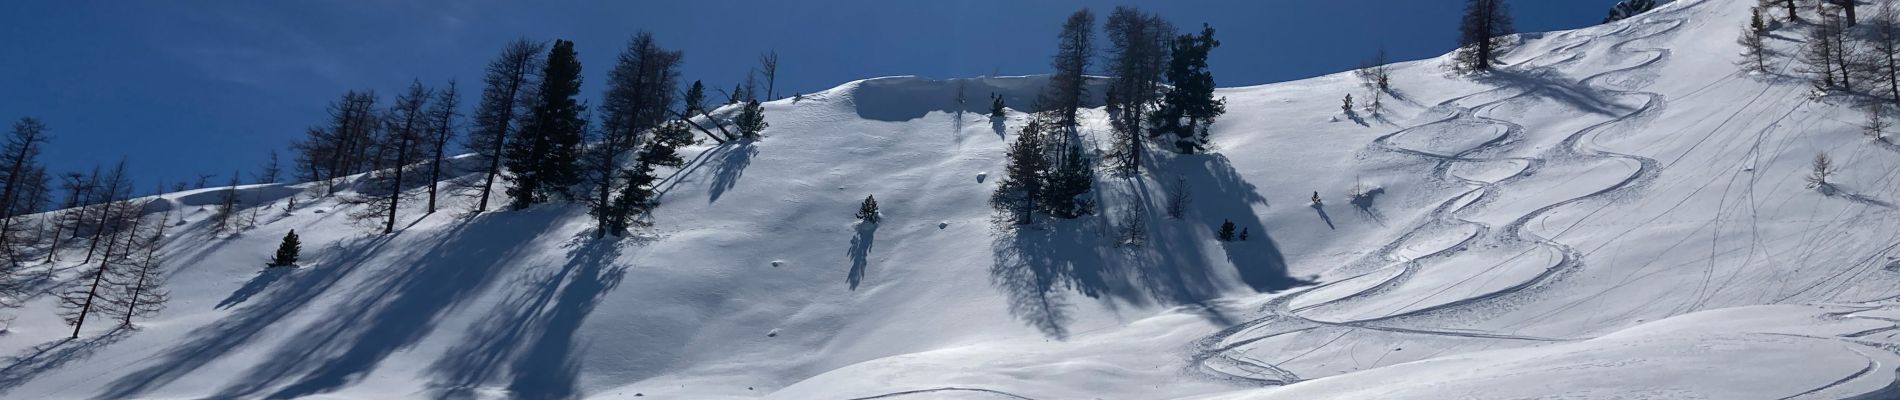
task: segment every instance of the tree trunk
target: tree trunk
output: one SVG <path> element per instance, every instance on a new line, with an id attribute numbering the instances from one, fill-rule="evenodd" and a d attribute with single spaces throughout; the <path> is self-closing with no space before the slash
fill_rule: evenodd
<path id="1" fill-rule="evenodd" d="M 49 215 L 50 218 L 54 218 L 53 224 L 54 230 L 51 237 L 52 241 L 48 248 L 46 262 L 50 263 L 54 261 L 58 251 L 63 228 L 64 224 L 60 221 L 56 215 Z"/>
<path id="2" fill-rule="evenodd" d="M 1134 125 L 1128 129 L 1137 131 L 1128 134 L 1129 138 L 1128 149 L 1129 154 L 1128 161 L 1129 165 L 1125 168 L 1130 176 L 1138 176 L 1141 166 L 1141 161 L 1142 145 L 1141 134 L 1138 132 L 1140 123 L 1134 122 Z M 1138 107 L 1134 112 L 1142 112 Z M 1138 118 L 1131 121 L 1139 121 Z"/>
<path id="3" fill-rule="evenodd" d="M 1889 75 L 1890 91 L 1893 101 L 1900 102 L 1900 59 L 1896 59 L 1896 55 L 1894 51 L 1884 51 L 1887 70 Z M 1891 48 L 1887 50 L 1895 50 Z"/>
<path id="4" fill-rule="evenodd" d="M 737 138 L 722 126 L 717 119 L 713 117 L 705 110 L 699 110 L 702 116 L 708 119 L 710 123 L 720 130 L 721 134 L 726 137 L 727 140 L 733 140 Z"/>
<path id="5" fill-rule="evenodd" d="M 102 206 L 101 215 L 95 232 L 92 237 L 88 246 L 88 251 L 86 257 L 82 262 L 88 263 L 92 260 L 101 236 L 105 234 L 103 231 L 107 229 L 106 225 L 112 220 L 116 210 L 115 200 L 109 199 Z"/>
<path id="6" fill-rule="evenodd" d="M 430 176 L 428 182 L 427 214 L 433 214 L 437 208 L 437 196 L 445 144 L 447 137 L 446 132 L 439 135 L 435 144 L 434 157 L 431 166 Z"/>
<path id="7" fill-rule="evenodd" d="M 11 236 L 15 198 L 17 197 L 18 187 L 22 184 L 25 165 L 35 142 L 38 132 L 31 132 L 22 141 L 22 147 L 17 154 L 11 154 L 15 159 L 9 170 L 8 180 L 4 186 L 4 193 L 0 195 L 0 246 L 5 246 Z"/>
<path id="8" fill-rule="evenodd" d="M 1845 48 L 1836 47 L 1835 57 L 1836 57 L 1835 63 L 1839 69 L 1840 73 L 1840 80 L 1842 85 L 1842 89 L 1846 91 L 1851 91 L 1852 89 L 1848 66 L 1845 61 Z"/>
<path id="9" fill-rule="evenodd" d="M 1493 43 L 1492 38 L 1493 29 L 1491 19 L 1495 12 L 1490 2 L 1486 1 L 1480 7 L 1481 16 L 1478 29 L 1479 29 L 1481 38 L 1478 44 L 1477 69 L 1482 70 L 1489 70 L 1491 66 L 1492 48 Z"/>
<path id="10" fill-rule="evenodd" d="M 1857 26 L 1857 15 L 1856 10 L 1857 6 L 1856 2 L 1859 0 L 1839 0 L 1835 3 L 1845 10 L 1846 23 L 1848 27 Z"/>
<path id="11" fill-rule="evenodd" d="M 74 339 L 78 338 L 85 319 L 92 307 L 93 301 L 96 297 L 99 286 L 106 271 L 106 263 L 102 262 L 101 267 L 97 270 L 89 288 L 86 299 L 83 303 L 79 314 L 74 323 L 74 328 L 69 338 Z"/>
<path id="12" fill-rule="evenodd" d="M 403 173 L 408 161 L 406 157 L 410 140 L 406 132 L 403 137 L 398 140 L 397 163 L 393 166 L 394 176 L 390 183 L 387 215 L 384 234 L 393 233 L 393 227 L 395 223 L 403 184 Z"/>
<path id="13" fill-rule="evenodd" d="M 726 141 L 709 130 L 698 124 L 692 121 L 690 116 L 685 115 L 678 112 L 673 112 L 674 115 L 695 128 L 704 133 L 710 138 L 719 143 L 725 143 Z"/>
<path id="14" fill-rule="evenodd" d="M 85 319 L 93 307 L 94 300 L 97 296 L 99 287 L 110 265 L 111 253 L 113 245 L 109 242 L 106 254 L 101 258 L 99 267 L 95 272 L 94 278 L 90 284 L 85 300 L 82 304 L 80 312 L 74 323 L 74 328 L 70 338 L 77 339 Z M 114 230 L 111 237 L 107 239 L 110 242 L 116 242 L 118 231 Z"/>

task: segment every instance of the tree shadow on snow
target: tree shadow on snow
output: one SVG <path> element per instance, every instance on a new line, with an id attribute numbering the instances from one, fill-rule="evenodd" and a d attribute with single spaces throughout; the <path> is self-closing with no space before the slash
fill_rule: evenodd
<path id="1" fill-rule="evenodd" d="M 64 338 L 32 347 L 4 361 L 6 367 L 0 369 L 0 395 L 29 381 L 43 373 L 57 369 L 70 362 L 87 358 L 97 350 L 118 342 L 129 336 L 133 329 L 125 326 L 119 326 L 101 335 L 76 339 Z M 111 324 L 118 321 L 103 321 Z"/>
<path id="2" fill-rule="evenodd" d="M 1563 74 L 1551 69 L 1536 69 L 1529 71 L 1524 71 L 1509 69 L 1496 69 L 1488 73 L 1475 76 L 1479 82 L 1501 87 L 1525 88 L 1525 95 L 1553 100 L 1583 111 L 1606 116 L 1617 117 L 1633 112 L 1636 108 L 1617 103 L 1614 95 L 1607 95 L 1601 90 L 1571 79 Z"/>
<path id="3" fill-rule="evenodd" d="M 626 267 L 610 265 L 620 254 L 614 242 L 593 241 L 569 254 L 569 261 L 557 277 L 573 270 L 573 277 L 569 278 L 550 308 L 528 311 L 531 318 L 523 320 L 535 336 L 521 349 L 510 368 L 514 376 L 508 387 L 510 392 L 522 398 L 568 398 L 576 395 L 579 366 L 575 355 L 577 348 L 575 334 L 606 293 L 618 286 L 625 274 Z"/>
<path id="4" fill-rule="evenodd" d="M 1107 265 L 1094 248 L 1095 244 L 1078 234 L 1080 221 L 1053 221 L 1045 227 L 1019 226 L 992 239 L 993 261 L 990 271 L 991 284 L 1004 292 L 1008 300 L 1008 312 L 1051 338 L 1062 340 L 1068 337 L 1067 325 L 1072 319 L 1072 305 L 1064 292 L 1055 290 L 1059 285 L 1095 298 L 1105 291 L 1102 268 Z"/>
<path id="5" fill-rule="evenodd" d="M 1252 210 L 1255 205 L 1266 206 L 1266 200 L 1238 176 L 1222 155 L 1177 156 L 1154 172 L 1177 174 L 1190 182 L 1193 203 L 1184 220 L 1165 220 L 1151 210 L 1165 210 L 1164 205 L 1147 205 L 1166 196 L 1151 196 L 1142 184 L 1134 184 L 1130 199 L 1144 203 L 1140 216 L 1151 229 L 1151 243 L 1142 243 L 1142 250 L 1124 254 L 1110 246 L 1112 229 L 1101 216 L 1086 216 L 1072 220 L 1052 220 L 1043 215 L 1039 224 L 1002 230 L 992 241 L 991 284 L 1006 294 L 1009 313 L 1052 338 L 1066 340 L 1075 305 L 1067 294 L 1071 291 L 1114 307 L 1123 304 L 1139 306 L 1154 303 L 1191 307 L 1216 324 L 1233 324 L 1218 302 L 1226 285 L 1223 276 L 1235 277 L 1254 292 L 1278 291 L 1307 283 L 1287 275 L 1287 265 L 1276 244 Z M 1220 221 L 1224 218 L 1250 228 L 1252 238 L 1245 242 L 1228 242 L 1220 247 L 1227 261 L 1237 270 L 1230 275 L 1212 268 L 1219 256 L 1208 253 L 1214 238 L 1207 225 L 1196 221 Z"/>
<path id="6" fill-rule="evenodd" d="M 1387 99 L 1394 100 L 1416 107 L 1424 108 L 1428 108 L 1428 106 L 1422 104 L 1413 99 L 1404 91 L 1396 87 L 1392 87 L 1384 90 Z"/>
<path id="7" fill-rule="evenodd" d="M 611 265 L 620 253 L 615 241 L 588 240 L 568 252 L 569 261 L 558 270 L 543 274 L 523 274 L 515 283 L 520 289 L 495 306 L 494 311 L 472 326 L 472 332 L 430 366 L 431 373 L 443 379 L 435 385 L 437 399 L 477 398 L 475 390 L 485 383 L 496 381 L 505 370 L 509 375 L 509 391 L 519 398 L 568 398 L 576 395 L 577 364 L 572 358 L 574 351 L 574 334 L 605 293 L 616 287 L 624 276 L 625 268 Z"/>
<path id="8" fill-rule="evenodd" d="M 1370 127 L 1370 125 L 1365 118 L 1361 116 L 1358 112 L 1349 110 L 1344 113 L 1348 118 L 1352 122 L 1363 127 Z"/>
<path id="9" fill-rule="evenodd" d="M 719 147 L 718 164 L 716 164 L 709 190 L 709 198 L 708 203 L 716 202 L 722 195 L 735 186 L 758 151 L 754 144 L 749 141 L 741 140 L 735 140 Z"/>
<path id="10" fill-rule="evenodd" d="M 1885 136 L 1880 137 L 1871 141 L 1878 147 L 1884 150 L 1897 153 L 1900 153 L 1900 144 L 1896 144 L 1892 140 Z"/>
<path id="11" fill-rule="evenodd" d="M 202 260 L 208 255 L 217 253 L 230 244 L 236 242 L 230 237 L 224 237 L 207 240 L 193 240 L 183 248 L 179 249 L 178 253 L 186 253 L 179 259 L 190 260 Z M 175 274 L 193 269 L 200 263 L 182 263 L 170 273 Z M 200 221 L 200 225 L 206 224 L 209 220 Z"/>
<path id="12" fill-rule="evenodd" d="M 182 338 L 182 342 L 160 351 L 152 362 L 140 369 L 107 383 L 97 398 L 104 399 L 132 398 L 152 389 L 163 386 L 235 351 L 244 348 L 283 317 L 301 309 L 359 267 L 388 243 L 393 236 L 382 235 L 363 238 L 353 242 L 334 244 L 317 253 L 327 255 L 319 258 L 318 266 L 292 272 L 287 282 L 257 301 L 253 301 L 212 323 L 195 329 Z"/>
<path id="13" fill-rule="evenodd" d="M 239 305 L 267 288 L 272 284 L 288 274 L 296 268 L 292 267 L 268 267 L 259 271 L 256 275 L 237 290 L 233 292 L 214 306 L 214 309 L 223 309 Z"/>
<path id="14" fill-rule="evenodd" d="M 1363 216 L 1373 221 L 1381 226 L 1385 226 L 1384 217 L 1382 213 L 1375 208 L 1376 198 L 1384 193 L 1384 189 L 1382 188 L 1372 188 L 1350 198 L 1350 204 Z"/>
<path id="15" fill-rule="evenodd" d="M 656 203 L 663 202 L 665 197 L 674 188 L 686 181 L 687 177 L 691 176 L 706 165 L 716 153 L 720 153 L 727 144 L 723 144 L 708 150 L 702 151 L 684 163 L 682 168 L 677 169 L 656 184 L 653 199 Z"/>
<path id="16" fill-rule="evenodd" d="M 1315 210 L 1324 223 L 1330 228 L 1328 229 L 1337 230 L 1330 217 L 1325 210 L 1324 202 L 1313 202 L 1309 207 Z"/>
<path id="17" fill-rule="evenodd" d="M 1255 207 L 1270 207 L 1269 202 L 1259 194 L 1258 189 L 1238 174 L 1224 154 L 1178 156 L 1172 164 L 1173 170 L 1188 178 L 1194 189 L 1194 201 L 1190 218 L 1196 217 L 1205 222 L 1202 226 L 1218 227 L 1220 221 L 1233 221 L 1237 229 L 1247 229 L 1251 236 L 1245 241 L 1222 242 L 1222 249 L 1241 280 L 1256 293 L 1275 292 L 1312 283 L 1289 276 L 1288 264 L 1272 236 L 1272 230 L 1263 223 L 1255 212 Z M 1198 233 L 1203 240 L 1214 240 L 1210 230 L 1200 229 Z"/>
<path id="18" fill-rule="evenodd" d="M 875 223 L 860 223 L 855 227 L 856 233 L 853 238 L 848 252 L 852 265 L 848 273 L 847 280 L 850 289 L 855 291 L 862 282 L 868 263 L 868 255 L 872 249 L 874 243 L 877 226 Z"/>
<path id="19" fill-rule="evenodd" d="M 361 380 L 390 355 L 417 342 L 432 332 L 441 317 L 483 291 L 498 271 L 511 265 L 533 240 L 552 226 L 565 212 L 551 209 L 526 212 L 492 214 L 440 231 L 418 243 L 405 243 L 403 248 L 427 251 L 399 253 L 376 260 L 387 266 L 358 286 L 342 292 L 349 295 L 326 313 L 298 329 L 295 338 L 284 343 L 214 397 L 223 398 L 295 398 L 330 392 Z M 263 396 L 258 395 L 276 387 L 275 391 Z"/>
<path id="20" fill-rule="evenodd" d="M 1825 196 L 1845 199 L 1859 204 L 1884 208 L 1894 208 L 1893 204 L 1864 194 L 1851 192 L 1843 189 L 1839 184 L 1830 183 L 1821 185 L 1818 189 Z"/>

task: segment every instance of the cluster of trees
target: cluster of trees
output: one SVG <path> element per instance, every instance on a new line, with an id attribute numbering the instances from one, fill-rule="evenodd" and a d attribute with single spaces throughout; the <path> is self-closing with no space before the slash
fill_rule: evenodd
<path id="1" fill-rule="evenodd" d="M 26 294 L 28 281 L 51 278 L 62 251 L 84 249 L 84 258 L 75 263 L 85 272 L 70 286 L 56 290 L 62 306 L 60 313 L 74 328 L 74 335 L 89 316 L 105 315 L 127 325 L 135 318 L 150 316 L 163 306 L 167 295 L 160 287 L 162 274 L 157 252 L 169 214 L 157 216 L 155 221 L 142 215 L 149 199 L 135 200 L 126 162 L 122 161 L 108 169 L 95 166 L 90 172 L 49 173 L 39 158 L 51 137 L 47 124 L 29 116 L 14 122 L 0 151 L 0 306 L 15 308 Z M 35 267 L 45 267 L 37 272 L 28 270 Z M 54 196 L 64 193 L 56 204 Z"/>
<path id="2" fill-rule="evenodd" d="M 10 267 L 20 265 L 19 261 L 31 256 L 21 253 L 32 250 L 31 242 L 37 241 L 39 233 L 35 232 L 17 217 L 42 211 L 50 205 L 52 184 L 44 166 L 39 160 L 39 156 L 48 140 L 47 126 L 35 118 L 26 117 L 14 123 L 0 155 L 0 179 L 0 250 Z"/>
<path id="3" fill-rule="evenodd" d="M 593 189 L 589 205 L 598 225 L 597 236 L 626 232 L 635 216 L 653 205 L 654 184 L 659 180 L 655 171 L 658 166 L 679 167 L 683 162 L 675 150 L 693 141 L 692 136 L 683 123 L 668 121 L 677 113 L 670 109 L 677 101 L 678 69 L 683 57 L 683 52 L 661 48 L 649 33 L 640 32 L 628 45 L 609 74 L 609 88 L 603 98 L 601 125 L 590 148 L 587 163 L 591 171 L 586 179 Z M 633 166 L 625 169 L 623 157 L 633 152 Z"/>
<path id="4" fill-rule="evenodd" d="M 695 81 L 681 99 L 679 78 L 683 52 L 662 48 L 649 33 L 635 35 L 610 72 L 608 89 L 593 114 L 579 97 L 581 67 L 571 42 L 558 40 L 550 44 L 524 40 L 512 41 L 488 66 L 474 112 L 465 122 L 455 81 L 433 88 L 417 80 L 385 105 L 373 91 L 348 91 L 328 106 L 328 120 L 294 143 L 295 158 L 282 166 L 276 153 L 246 182 L 234 171 L 206 223 L 215 234 L 254 228 L 264 207 L 261 191 L 240 191 L 245 183 L 277 183 L 283 177 L 318 183 L 316 196 L 331 196 L 350 188 L 346 203 L 360 205 L 351 217 L 375 222 L 383 233 L 393 232 L 400 209 L 421 200 L 426 214 L 436 212 L 447 194 L 473 196 L 475 213 L 488 211 L 492 188 L 502 182 L 509 207 L 519 209 L 550 201 L 585 201 L 598 221 L 600 235 L 625 233 L 638 215 L 652 208 L 659 167 L 680 167 L 684 162 L 676 149 L 695 142 L 692 128 L 719 142 L 759 139 L 768 125 L 751 76 L 728 99 L 740 109 L 721 118 L 707 106 L 704 85 Z M 17 306 L 29 279 L 51 278 L 57 266 L 77 264 L 82 272 L 58 292 L 60 314 L 77 335 L 87 321 L 109 316 L 123 325 L 155 313 L 166 303 L 159 252 L 171 214 L 144 216 L 150 198 L 135 200 L 126 162 L 85 172 L 50 174 L 38 158 L 49 139 L 47 126 L 35 118 L 23 118 L 13 124 L 0 151 L 0 306 Z M 773 96 L 779 58 L 772 52 L 760 58 L 766 96 Z M 456 145 L 471 153 L 479 171 L 453 171 L 446 159 Z M 293 232 L 271 261 L 271 265 L 294 265 L 300 247 Z M 206 188 L 214 175 L 198 175 L 195 187 L 181 181 L 171 189 Z M 85 258 L 58 264 L 63 254 L 76 256 L 82 247 Z M 31 276 L 27 268 L 44 265 L 43 276 Z M 460 175 L 444 192 L 438 182 Z M 298 196 L 291 196 L 284 210 L 295 209 Z"/>
<path id="5" fill-rule="evenodd" d="M 1109 77 L 1104 95 L 1114 135 L 1105 159 L 1117 171 L 1126 175 L 1139 174 L 1147 141 L 1157 140 L 1169 144 L 1174 151 L 1189 154 L 1205 151 L 1208 127 L 1224 110 L 1224 100 L 1213 97 L 1214 81 L 1207 67 L 1208 53 L 1220 44 L 1206 25 L 1199 34 L 1179 34 L 1173 25 L 1158 15 L 1123 5 L 1112 10 L 1103 26 L 1109 44 L 1102 63 Z M 1094 14 L 1085 8 L 1068 17 L 1058 37 L 1058 49 L 1048 87 L 1038 99 L 1042 125 L 1038 130 L 1054 129 L 1074 140 L 1078 111 L 1087 95 L 1086 79 L 1095 58 Z M 1003 106 L 1001 97 L 992 98 L 992 116 L 999 116 Z M 1054 143 L 1047 146 L 1061 152 L 1080 143 Z"/>
<path id="6" fill-rule="evenodd" d="M 1009 148 L 1006 171 L 991 199 L 994 208 L 1011 216 L 1014 223 L 1021 225 L 1034 223 L 1034 214 L 1043 213 L 1060 218 L 1073 218 L 1093 212 L 1091 203 L 1080 196 L 1093 189 L 1094 170 L 1080 139 L 1078 115 L 1087 91 L 1088 67 L 1094 56 L 1094 15 L 1086 8 L 1071 14 L 1058 35 L 1058 51 L 1051 64 L 1055 70 L 1037 101 L 1041 109 L 1028 124 L 1020 128 L 1016 139 Z M 1000 98 L 993 102 L 993 113 L 1001 106 Z"/>
<path id="7" fill-rule="evenodd" d="M 1230 220 L 1225 220 L 1216 232 L 1216 239 L 1223 242 L 1232 241 L 1246 241 L 1249 236 L 1248 228 L 1242 228 L 1236 233 L 1236 225 Z"/>
<path id="8" fill-rule="evenodd" d="M 1384 50 L 1380 49 L 1374 57 L 1363 62 L 1354 72 L 1368 91 L 1364 107 L 1367 111 L 1376 115 L 1382 107 L 1383 98 L 1392 88 L 1391 76 L 1389 63 Z"/>
<path id="9" fill-rule="evenodd" d="M 1891 1 L 1874 2 L 1879 6 L 1876 14 L 1862 24 L 1858 14 L 1859 3 L 1851 0 L 1761 0 L 1754 8 L 1738 42 L 1743 47 L 1741 65 L 1744 69 L 1759 73 L 1769 73 L 1771 59 L 1778 55 L 1766 45 L 1765 37 L 1779 27 L 1802 27 L 1803 44 L 1792 60 L 1798 63 L 1796 73 L 1805 75 L 1819 93 L 1846 93 L 1865 110 L 1866 122 L 1860 126 L 1865 134 L 1875 141 L 1886 141 L 1885 133 L 1893 124 L 1888 118 L 1888 108 L 1900 103 L 1900 9 Z M 1840 168 L 1824 153 L 1820 153 L 1812 160 L 1808 188 L 1831 190 L 1829 179 Z M 1811 8 L 1812 20 L 1803 19 L 1802 13 Z M 1775 24 L 1778 11 L 1787 24 Z"/>
<path id="10" fill-rule="evenodd" d="M 1204 25 L 1199 33 L 1179 34 L 1173 25 L 1155 14 L 1125 6 L 1113 9 L 1103 27 L 1109 43 L 1103 62 L 1108 77 L 1105 99 L 1114 135 L 1103 160 L 1117 172 L 1130 176 L 1139 175 L 1148 142 L 1157 141 L 1181 155 L 1206 152 L 1210 125 L 1225 111 L 1225 100 L 1214 97 L 1215 82 L 1206 64 L 1210 51 L 1219 45 L 1212 28 Z M 1019 132 L 1009 148 L 1006 170 L 991 198 L 991 205 L 1017 225 L 1034 223 L 1038 214 L 1067 219 L 1094 213 L 1094 203 L 1085 196 L 1093 189 L 1097 161 L 1078 133 L 1078 113 L 1087 94 L 1087 75 L 1095 58 L 1095 15 L 1085 8 L 1072 14 L 1062 25 L 1049 83 L 1037 100 L 1038 112 Z M 1000 117 L 1004 106 L 1002 98 L 992 96 L 991 117 Z"/>
<path id="11" fill-rule="evenodd" d="M 522 39 L 508 44 L 486 68 L 482 92 L 465 128 L 459 111 L 460 98 L 452 81 L 440 89 L 428 88 L 418 81 L 386 107 L 379 107 L 373 91 L 350 91 L 330 106 L 330 124 L 308 130 L 307 137 L 296 143 L 299 178 L 324 183 L 322 197 L 337 193 L 344 177 L 361 175 L 348 202 L 363 205 L 351 216 L 376 221 L 384 233 L 392 233 L 403 206 L 426 194 L 426 214 L 438 209 L 438 184 L 447 176 L 464 176 L 450 184 L 449 193 L 473 196 L 473 213 L 487 212 L 498 183 L 509 208 L 518 210 L 553 201 L 586 203 L 601 236 L 622 234 L 653 206 L 659 167 L 680 167 L 684 162 L 676 149 L 695 142 L 693 128 L 717 142 L 760 139 L 768 124 L 754 82 L 760 73 L 765 79 L 764 95 L 773 96 L 778 64 L 775 52 L 761 56 L 761 67 L 728 94 L 728 104 L 743 104 L 727 118 L 716 116 L 707 104 L 705 85 L 695 80 L 682 94 L 679 74 L 685 53 L 662 47 L 650 32 L 635 33 L 609 70 L 606 91 L 595 105 L 581 99 L 582 65 L 571 41 L 561 40 L 545 43 Z M 443 157 L 457 139 L 480 171 L 449 171 Z"/>
<path id="12" fill-rule="evenodd" d="M 1852 2 L 1817 1 L 1813 11 L 1816 16 L 1803 33 L 1805 41 L 1797 60 L 1800 64 L 1799 72 L 1807 75 L 1818 90 L 1854 93 L 1863 93 L 1892 102 L 1900 102 L 1900 11 L 1890 2 L 1881 2 L 1879 12 L 1865 24 L 1860 24 L 1855 12 L 1857 6 Z M 1768 26 L 1751 20 L 1741 39 L 1748 67 L 1765 71 L 1769 52 L 1761 43 L 1761 37 L 1767 34 Z M 1791 19 L 1799 18 L 1799 7 L 1790 12 Z M 1752 18 L 1763 18 L 1759 7 Z"/>
<path id="13" fill-rule="evenodd" d="M 1163 73 L 1167 71 L 1170 52 L 1177 32 L 1172 24 L 1156 15 L 1130 7 L 1116 7 L 1107 18 L 1104 31 L 1110 43 L 1107 62 L 1111 76 L 1105 96 L 1114 134 L 1111 158 L 1119 172 L 1130 176 L 1140 171 L 1144 141 L 1143 133 L 1148 115 L 1156 106 L 1164 89 Z"/>
<path id="14" fill-rule="evenodd" d="M 104 243 L 96 262 L 86 261 L 79 278 L 64 290 L 57 293 L 59 316 L 73 328 L 71 336 L 76 339 L 88 318 L 105 317 L 124 325 L 130 325 L 134 318 L 153 316 L 161 310 L 169 299 L 168 292 L 162 288 L 164 273 L 158 254 L 171 213 L 158 214 L 155 220 L 137 214 L 145 205 L 141 203 L 119 210 L 114 226 L 95 236 L 94 245 Z"/>
<path id="15" fill-rule="evenodd" d="M 1053 119 L 1036 118 L 1020 129 L 1016 138 L 1007 151 L 1008 163 L 1005 168 L 1005 173 L 991 199 L 991 205 L 1000 212 L 1006 213 L 1014 224 L 1021 225 L 1033 224 L 1038 213 L 1058 218 L 1069 219 L 1092 213 L 1092 203 L 1081 196 L 1092 190 L 1094 178 L 1093 167 L 1080 146 L 1053 128 L 1058 126 Z"/>
<path id="16" fill-rule="evenodd" d="M 305 138 L 292 145 L 297 151 L 296 178 L 318 183 L 324 196 L 335 194 L 345 177 L 366 173 L 355 185 L 355 194 L 345 201 L 366 206 L 351 215 L 358 220 L 380 220 L 380 227 L 385 233 L 393 231 L 399 206 L 416 195 L 406 189 L 419 185 L 427 186 L 428 212 L 436 211 L 439 194 L 434 180 L 443 176 L 449 143 L 460 128 L 459 93 L 453 80 L 439 89 L 427 87 L 417 79 L 386 108 L 378 108 L 376 93 L 368 91 L 349 91 L 330 105 L 329 126 L 308 128 Z M 231 185 L 214 217 L 214 226 L 222 230 L 240 198 L 235 193 L 238 177 L 233 173 Z M 272 159 L 256 177 L 262 183 L 275 183 L 280 168 L 273 153 Z M 255 218 L 257 207 L 253 207 L 251 220 Z"/>
<path id="17" fill-rule="evenodd" d="M 1104 28 L 1110 43 L 1107 58 L 1109 80 L 1105 96 L 1114 136 L 1106 159 L 1118 173 L 1133 176 L 1140 172 L 1146 141 L 1160 141 L 1176 152 L 1186 154 L 1205 152 L 1208 141 L 1208 129 L 1216 118 L 1225 112 L 1225 100 L 1213 97 L 1215 83 L 1207 65 L 1209 53 L 1220 44 L 1213 37 L 1214 29 L 1205 25 L 1199 34 L 1179 34 L 1173 25 L 1155 14 L 1124 6 L 1118 7 L 1110 14 Z M 1058 73 L 1066 72 L 1059 65 Z"/>

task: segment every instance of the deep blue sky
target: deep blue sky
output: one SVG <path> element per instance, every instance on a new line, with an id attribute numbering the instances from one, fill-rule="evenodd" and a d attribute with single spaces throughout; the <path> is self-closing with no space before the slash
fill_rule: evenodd
<path id="1" fill-rule="evenodd" d="M 1451 49 L 1461 0 L 1257 0 L 1223 1 L 960 0 L 506 1 L 497 0 L 115 1 L 66 1 L 0 1 L 0 121 L 35 115 L 50 125 L 54 139 L 43 157 L 55 171 L 75 170 L 127 156 L 142 187 L 239 169 L 251 174 L 273 148 L 281 151 L 307 127 L 322 123 L 325 104 L 347 89 L 372 89 L 388 97 L 417 77 L 432 85 L 457 78 L 467 99 L 478 94 L 480 70 L 508 39 L 575 40 L 585 69 L 585 96 L 597 99 L 608 63 L 635 30 L 651 30 L 664 45 L 686 51 L 685 78 L 724 88 L 741 79 L 761 51 L 776 50 L 781 56 L 779 91 L 786 94 L 822 90 L 853 79 L 914 74 L 935 78 L 1044 73 L 1056 43 L 1053 36 L 1066 15 L 1085 5 L 1102 17 L 1115 5 L 1128 4 L 1159 13 L 1185 30 L 1210 22 L 1223 44 L 1209 62 L 1222 87 L 1293 80 L 1348 69 L 1382 46 L 1397 60 L 1432 57 Z M 1514 13 L 1519 31 L 1571 29 L 1597 23 L 1613 0 L 1516 0 Z"/>

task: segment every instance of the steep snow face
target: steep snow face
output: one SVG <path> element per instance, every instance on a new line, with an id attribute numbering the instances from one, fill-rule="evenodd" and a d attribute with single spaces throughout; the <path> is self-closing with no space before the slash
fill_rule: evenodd
<path id="1" fill-rule="evenodd" d="M 851 83 L 830 92 L 844 92 L 861 119 L 898 122 L 923 118 L 932 112 L 989 114 L 991 107 L 991 96 L 1002 97 L 1008 108 L 1023 112 L 1036 112 L 1037 100 L 1048 81 L 1048 76 L 990 77 L 967 79 L 934 80 L 913 76 L 870 79 Z M 1090 77 L 1084 86 L 1083 106 L 1092 108 L 1103 106 L 1107 83 L 1103 78 Z"/>
<path id="2" fill-rule="evenodd" d="M 0 342 L 0 395 L 10 398 L 929 398 L 1506 398 L 1533 397 L 1876 398 L 1894 391 L 1895 273 L 1895 147 L 1865 139 L 1854 125 L 1862 118 L 1835 98 L 1810 99 L 1785 55 L 1768 76 L 1736 74 L 1734 40 L 1753 1 L 1680 1 L 1625 21 L 1573 31 L 1523 35 L 1497 72 L 1469 77 L 1445 71 L 1445 58 L 1398 64 L 1381 109 L 1341 112 L 1342 96 L 1367 104 L 1369 92 L 1351 73 L 1223 91 L 1229 113 L 1214 126 L 1214 155 L 1152 154 L 1141 177 L 1102 175 L 1096 183 L 1097 215 L 1012 230 L 997 224 L 986 202 L 1003 166 L 1003 151 L 1044 82 L 1036 77 L 869 79 L 764 105 L 770 126 L 763 141 L 690 146 L 688 165 L 666 177 L 651 225 L 623 241 L 594 240 L 583 209 L 556 205 L 467 216 L 466 197 L 431 215 L 412 202 L 392 236 L 349 221 L 351 193 L 311 200 L 315 185 L 244 187 L 241 199 L 264 208 L 257 228 L 217 237 L 207 229 L 215 189 L 162 195 L 147 211 L 175 211 L 165 253 L 174 300 L 163 315 L 123 331 L 97 320 L 71 341 L 46 295 L 29 300 Z M 293 228 L 303 237 L 305 264 L 295 270 L 262 268 L 281 236 Z M 1830 187 L 1806 188 L 1808 160 L 1824 151 L 1843 168 Z M 48 286 L 79 279 L 83 248 L 48 266 Z M 1082 138 L 1105 148 L 1111 136 L 1100 108 L 1083 112 Z M 869 194 L 879 199 L 883 222 L 861 225 L 851 216 Z M 1213 231 L 1225 220 L 1250 231 L 1248 241 L 1216 242 Z M 1001 95 L 1013 110 L 1004 119 L 987 116 L 989 95 Z M 1181 191 L 1192 201 L 1184 214 L 1171 217 L 1166 204 Z M 1119 233 L 1139 220 L 1147 239 L 1124 244 Z M 1800 44 L 1777 39 L 1784 55 Z"/>

